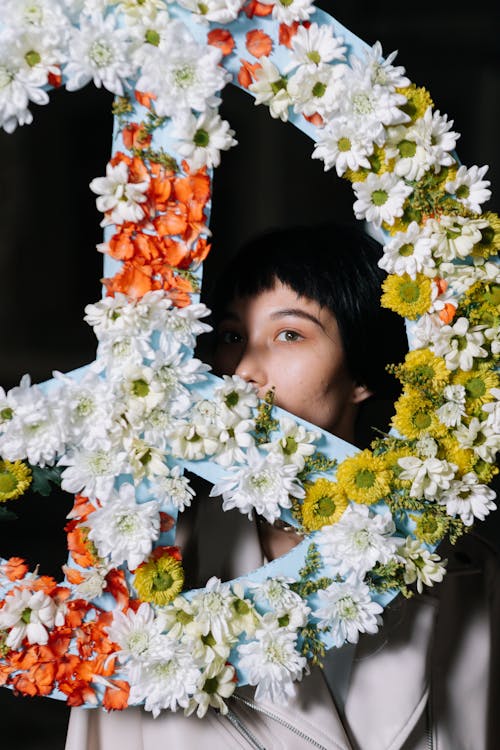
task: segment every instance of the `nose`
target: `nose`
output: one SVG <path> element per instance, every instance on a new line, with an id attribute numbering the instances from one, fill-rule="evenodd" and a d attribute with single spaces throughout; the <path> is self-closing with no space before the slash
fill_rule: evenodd
<path id="1" fill-rule="evenodd" d="M 236 367 L 234 373 L 240 377 L 260 391 L 266 386 L 267 381 L 266 372 L 264 364 L 264 358 L 256 346 L 247 343 L 243 351 Z"/>

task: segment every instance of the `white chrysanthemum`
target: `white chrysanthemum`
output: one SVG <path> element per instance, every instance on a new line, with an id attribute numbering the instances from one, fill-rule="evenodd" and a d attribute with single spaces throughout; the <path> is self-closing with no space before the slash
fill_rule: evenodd
<path id="1" fill-rule="evenodd" d="M 102 446 L 96 445 L 95 449 L 78 449 L 60 458 L 58 464 L 66 467 L 61 474 L 61 485 L 63 490 L 72 493 L 80 493 L 92 499 L 98 498 L 102 502 L 106 502 L 112 494 L 115 479 L 123 472 L 126 465 L 126 453 L 103 442 Z"/>
<path id="2" fill-rule="evenodd" d="M 468 209 L 476 213 L 482 213 L 481 204 L 489 200 L 491 196 L 490 181 L 482 179 L 488 170 L 488 164 L 481 167 L 475 165 L 469 168 L 462 165 L 458 170 L 455 179 L 446 183 L 445 188 L 447 192 L 455 196 L 457 200 L 461 203 Z"/>
<path id="3" fill-rule="evenodd" d="M 485 281 L 487 284 L 490 280 L 496 281 L 498 274 L 498 267 L 496 263 L 494 264 L 485 262 L 483 258 L 472 257 L 472 263 L 460 263 L 456 261 L 440 263 L 440 276 L 445 279 L 457 295 L 462 295 L 474 284 L 478 281 Z M 490 275 L 488 267 L 494 265 L 494 274 Z"/>
<path id="4" fill-rule="evenodd" d="M 369 587 L 361 581 L 347 582 L 333 583 L 326 589 L 318 591 L 318 598 L 321 606 L 314 611 L 314 615 L 319 621 L 319 627 L 329 627 L 334 646 L 341 647 L 345 642 L 358 643 L 360 633 L 376 633 L 382 621 L 380 613 L 384 610 L 379 604 L 371 600 Z"/>
<path id="5" fill-rule="evenodd" d="M 74 586 L 74 591 L 76 598 L 81 598 L 90 601 L 102 595 L 107 585 L 106 575 L 107 575 L 107 568 L 102 566 L 95 566 L 87 570 L 78 571 L 82 577 L 81 582 Z M 66 566 L 63 566 L 63 570 L 66 572 Z"/>
<path id="6" fill-rule="evenodd" d="M 495 461 L 496 454 L 500 449 L 500 436 L 487 421 L 481 422 L 478 418 L 473 417 L 468 425 L 460 424 L 455 431 L 454 436 L 462 447 L 472 449 L 476 455 L 484 461 L 489 462 Z"/>
<path id="7" fill-rule="evenodd" d="M 451 516 L 459 516 L 466 526 L 471 526 L 475 519 L 484 520 L 486 516 L 497 507 L 494 501 L 496 493 L 485 485 L 479 483 L 477 476 L 474 472 L 469 472 L 463 476 L 461 480 L 453 481 L 448 489 L 444 491 L 438 499 L 438 503 L 446 506 L 446 512 Z"/>
<path id="8" fill-rule="evenodd" d="M 181 468 L 177 465 L 170 469 L 167 475 L 156 478 L 153 484 L 153 492 L 164 501 L 172 505 L 178 510 L 182 512 L 185 508 L 190 506 L 192 498 L 195 496 L 195 491 L 191 486 L 188 478 L 181 475 Z"/>
<path id="9" fill-rule="evenodd" d="M 406 103 L 406 97 L 395 92 L 391 86 L 382 86 L 378 84 L 373 84 L 370 79 L 370 70 L 363 67 L 354 65 L 355 58 L 351 58 L 352 67 L 346 67 L 344 76 L 345 94 L 341 101 L 340 113 L 351 120 L 353 124 L 373 133 L 373 140 L 381 146 L 385 140 L 385 127 L 408 122 L 409 118 L 400 107 Z"/>
<path id="10" fill-rule="evenodd" d="M 256 639 L 238 647 L 240 667 L 246 672 L 249 684 L 256 686 L 255 699 L 281 704 L 286 704 L 289 697 L 293 697 L 295 693 L 293 682 L 301 679 L 307 663 L 305 659 L 298 650 L 296 633 L 285 628 L 280 628 L 275 617 L 265 616 L 262 627 L 256 631 Z"/>
<path id="11" fill-rule="evenodd" d="M 205 636 L 211 633 L 216 642 L 229 643 L 235 639 L 232 625 L 237 613 L 233 606 L 237 599 L 234 595 L 229 584 L 221 582 L 215 575 L 208 580 L 204 590 L 193 597 L 190 603 L 195 618 L 186 626 L 189 633 Z"/>
<path id="12" fill-rule="evenodd" d="M 192 12 L 194 19 L 198 21 L 225 24 L 229 23 L 237 18 L 238 14 L 246 0 L 204 0 L 204 2 L 199 2 L 199 0 L 178 0 L 178 4 Z"/>
<path id="13" fill-rule="evenodd" d="M 189 348 L 195 347 L 196 341 L 196 337 L 201 334 L 213 330 L 210 325 L 201 321 L 200 319 L 209 315 L 211 311 L 202 303 L 197 303 L 181 308 L 174 308 L 168 311 L 163 325 L 160 331 L 159 348 L 167 352 L 173 346 L 175 347 L 183 344 Z"/>
<path id="14" fill-rule="evenodd" d="M 291 508 L 290 494 L 298 498 L 304 497 L 304 490 L 296 478 L 298 468 L 293 464 L 285 464 L 283 457 L 276 454 L 262 455 L 256 448 L 251 446 L 247 452 L 248 465 L 241 467 L 231 467 L 230 473 L 217 482 L 211 489 L 210 496 L 223 495 L 223 511 L 235 508 L 248 515 L 251 520 L 254 510 L 272 523 L 279 517 L 281 508 Z"/>
<path id="15" fill-rule="evenodd" d="M 30 67 L 22 57 L 16 39 L 4 33 L 0 33 L 0 126 L 4 128 L 7 133 L 12 133 L 18 125 L 31 124 L 33 117 L 28 107 L 31 102 L 41 105 L 47 104 L 49 100 L 48 94 L 43 88 L 47 81 L 47 75 L 41 66 Z"/>
<path id="16" fill-rule="evenodd" d="M 140 222 L 144 217 L 144 208 L 140 205 L 147 200 L 146 192 L 149 186 L 149 180 L 134 182 L 129 182 L 129 169 L 126 162 L 122 161 L 114 166 L 109 162 L 106 168 L 106 177 L 94 178 L 89 185 L 90 189 L 99 196 L 96 200 L 97 209 L 106 214 L 100 226 L 105 226 L 109 224 L 121 224 L 125 222 Z"/>
<path id="17" fill-rule="evenodd" d="M 214 708 L 224 716 L 228 710 L 224 699 L 230 697 L 236 688 L 237 682 L 235 676 L 235 669 L 231 664 L 227 664 L 221 659 L 214 659 L 204 670 L 200 678 L 197 690 L 191 699 L 189 704 L 185 711 L 186 716 L 191 715 L 196 709 L 197 718 L 203 718 L 210 707 Z"/>
<path id="18" fill-rule="evenodd" d="M 185 158 L 192 170 L 198 170 L 205 166 L 210 168 L 220 166 L 220 150 L 225 151 L 236 145 L 237 141 L 233 137 L 235 133 L 226 120 L 222 120 L 217 110 L 209 109 L 197 117 L 189 112 L 184 112 L 174 119 L 174 125 L 170 134 L 177 139 L 176 148 L 179 154 Z"/>
<path id="19" fill-rule="evenodd" d="M 260 0 L 265 5 L 272 5 L 273 9 L 272 16 L 281 23 L 291 24 L 295 21 L 303 21 L 308 19 L 315 11 L 314 0 Z"/>
<path id="20" fill-rule="evenodd" d="M 255 420 L 252 419 L 242 420 L 235 414 L 224 408 L 223 413 L 223 419 L 218 419 L 218 429 L 217 438 L 219 445 L 218 450 L 214 458 L 215 462 L 226 468 L 236 463 L 244 463 L 246 460 L 244 450 L 256 444 L 252 432 L 255 427 Z"/>
<path id="21" fill-rule="evenodd" d="M 260 66 L 254 72 L 255 81 L 249 85 L 249 91 L 253 93 L 255 97 L 255 105 L 265 104 L 269 106 L 271 115 L 274 119 L 279 118 L 283 121 L 287 121 L 291 99 L 287 89 L 287 82 L 277 67 L 270 61 L 268 57 L 262 57 L 259 62 Z"/>
<path id="22" fill-rule="evenodd" d="M 488 342 L 491 352 L 494 357 L 498 357 L 500 354 L 500 328 L 498 325 L 494 325 L 484 330 L 485 342 Z"/>
<path id="23" fill-rule="evenodd" d="M 397 547 L 397 541 L 394 536 L 396 529 L 391 513 L 373 513 L 366 505 L 354 505 L 347 508 L 339 521 L 335 524 L 323 527 L 318 533 L 317 542 L 325 563 L 334 567 L 340 575 L 345 576 L 354 572 L 357 577 L 363 578 L 366 572 L 372 569 L 376 563 L 386 564 L 395 554 Z"/>
<path id="24" fill-rule="evenodd" d="M 315 452 L 315 447 L 314 443 L 320 439 L 321 433 L 314 431 L 307 431 L 305 427 L 289 417 L 281 417 L 279 426 L 280 436 L 271 442 L 263 444 L 261 447 L 269 452 L 275 452 L 283 456 L 286 463 L 292 463 L 296 465 L 299 472 L 304 468 L 306 457 L 310 456 Z"/>
<path id="25" fill-rule="evenodd" d="M 427 434 L 423 434 L 415 443 L 415 448 L 419 456 L 426 458 L 435 458 L 437 455 L 439 447 L 437 442 Z"/>
<path id="26" fill-rule="evenodd" d="M 154 500 L 142 503 L 136 502 L 134 486 L 125 483 L 113 495 L 104 506 L 91 513 L 85 521 L 85 526 L 90 529 L 88 536 L 94 543 L 100 557 L 108 559 L 112 565 L 117 566 L 125 562 L 131 570 L 135 569 L 144 561 L 151 552 L 154 541 L 158 539 L 160 532 L 160 505 Z"/>
<path id="27" fill-rule="evenodd" d="M 467 318 L 461 317 L 452 325 L 446 325 L 441 328 L 434 338 L 431 348 L 437 356 L 443 356 L 448 368 L 452 370 L 459 368 L 467 371 L 471 370 L 474 364 L 474 359 L 487 357 L 489 352 L 483 347 L 484 341 L 483 327 L 475 326 L 471 327 Z"/>
<path id="28" fill-rule="evenodd" d="M 442 559 L 435 553 L 430 552 L 427 548 L 423 547 L 418 540 L 407 537 L 406 541 L 399 549 L 399 555 L 403 558 L 405 566 L 404 580 L 407 585 L 416 582 L 418 593 L 422 593 L 424 585 L 429 586 L 433 586 L 435 582 L 441 582 L 446 572 L 445 566 L 447 561 Z"/>
<path id="29" fill-rule="evenodd" d="M 122 333 L 101 339 L 98 346 L 96 359 L 89 367 L 96 373 L 106 372 L 107 379 L 111 382 L 119 382 L 121 373 L 126 368 L 141 366 L 145 357 L 148 359 L 154 356 L 151 345 L 150 336 L 131 333 Z"/>
<path id="30" fill-rule="evenodd" d="M 403 469 L 399 476 L 400 479 L 411 481 L 412 485 L 410 491 L 410 496 L 420 498 L 434 499 L 437 494 L 444 489 L 449 488 L 450 484 L 454 477 L 457 466 L 445 460 L 440 460 L 433 457 L 431 458 L 421 459 L 415 456 L 406 456 L 398 459 L 398 463 Z"/>
<path id="31" fill-rule="evenodd" d="M 172 639 L 167 636 L 162 636 L 162 643 L 163 652 L 160 660 L 140 666 L 134 673 L 134 678 L 131 684 L 129 704 L 144 703 L 144 710 L 152 712 L 153 716 L 157 717 L 162 709 L 168 709 L 175 711 L 179 707 L 186 708 L 192 695 L 196 692 L 200 676 L 200 669 L 196 666 L 188 645 Z"/>
<path id="32" fill-rule="evenodd" d="M 372 173 L 368 174 L 366 180 L 361 182 L 354 182 L 352 186 L 357 199 L 353 207 L 357 219 L 365 219 L 379 227 L 384 222 L 392 225 L 396 218 L 403 214 L 403 206 L 406 199 L 413 191 L 412 187 L 392 173 L 386 172 L 379 176 Z"/>
<path id="33" fill-rule="evenodd" d="M 287 85 L 287 90 L 293 104 L 294 111 L 309 117 L 317 113 L 326 119 L 337 109 L 339 98 L 343 93 L 343 86 L 341 82 L 343 71 L 341 66 L 325 64 L 321 64 L 313 67 L 300 66 L 289 79 Z"/>
<path id="34" fill-rule="evenodd" d="M 406 231 L 395 233 L 384 246 L 384 254 L 378 263 L 379 267 L 387 271 L 387 273 L 400 275 L 407 274 L 414 280 L 419 272 L 431 277 L 436 274 L 435 264 L 432 258 L 432 248 L 434 243 L 430 236 L 430 232 L 426 225 L 422 231 L 417 222 L 411 222 Z"/>
<path id="35" fill-rule="evenodd" d="M 451 261 L 455 259 L 462 259 L 468 257 L 471 253 L 475 244 L 481 241 L 482 237 L 481 230 L 488 225 L 487 221 L 480 219 L 472 219 L 464 217 L 442 215 L 439 220 L 431 219 L 427 221 L 426 226 L 433 241 L 433 256 L 444 261 Z"/>
<path id="36" fill-rule="evenodd" d="M 355 125 L 347 117 L 335 117 L 321 130 L 311 158 L 323 159 L 325 172 L 334 166 L 339 177 L 348 169 L 355 171 L 362 167 L 369 170 L 370 164 L 368 158 L 373 152 L 373 138 Z"/>
<path id="37" fill-rule="evenodd" d="M 211 367 L 193 356 L 191 351 L 177 351 L 172 346 L 168 351 L 157 350 L 151 364 L 152 371 L 153 369 L 156 386 L 163 391 L 163 405 L 164 409 L 168 401 L 172 414 L 181 415 L 188 409 L 192 401 L 192 396 L 187 386 L 206 380 L 206 373 Z"/>
<path id="38" fill-rule="evenodd" d="M 206 424 L 199 427 L 190 421 L 175 420 L 171 425 L 168 431 L 168 447 L 173 456 L 186 459 L 192 461 L 196 461 L 204 458 L 217 452 L 219 445 L 215 428 L 207 428 Z"/>
<path id="39" fill-rule="evenodd" d="M 461 423 L 461 419 L 466 413 L 465 405 L 466 391 L 464 386 L 460 385 L 447 385 L 443 391 L 443 396 L 445 401 L 441 407 L 436 412 L 440 421 L 448 427 L 455 427 Z"/>
<path id="40" fill-rule="evenodd" d="M 346 50 L 343 37 L 336 37 L 332 25 L 319 25 L 314 22 L 307 28 L 301 24 L 298 28 L 296 34 L 292 37 L 290 56 L 291 60 L 285 69 L 285 73 L 298 65 L 307 66 L 313 68 L 319 65 L 332 62 L 333 60 L 344 61 Z"/>
<path id="41" fill-rule="evenodd" d="M 409 336 L 411 344 L 411 348 L 415 349 L 428 348 L 439 334 L 443 324 L 438 315 L 425 313 L 413 323 L 409 332 Z"/>
<path id="42" fill-rule="evenodd" d="M 211 45 L 199 45 L 193 38 L 185 25 L 178 21 L 172 21 L 169 25 L 166 34 L 155 49 L 155 54 L 144 60 L 141 74 L 135 87 L 141 91 L 152 91 L 156 94 L 155 109 L 160 116 L 175 116 L 183 109 L 204 112 L 207 107 L 217 107 L 221 101 L 217 94 L 229 80 L 229 75 L 220 64 L 221 50 Z"/>
<path id="43" fill-rule="evenodd" d="M 23 640 L 26 636 L 29 643 L 44 645 L 48 642 L 48 631 L 56 624 L 63 624 L 57 617 L 57 608 L 54 600 L 42 591 L 33 592 L 26 589 L 16 589 L 13 594 L 5 597 L 5 603 L 0 612 L 0 629 L 9 630 L 5 645 L 14 650 L 20 649 Z"/>
<path id="44" fill-rule="evenodd" d="M 130 609 L 125 613 L 119 610 L 113 611 L 113 619 L 111 623 L 106 629 L 110 640 L 117 644 L 121 649 L 115 653 L 121 663 L 131 660 L 137 662 L 144 662 L 161 659 L 161 651 L 159 646 L 164 644 L 164 639 L 158 639 L 165 627 L 165 620 L 162 614 L 156 614 L 153 608 L 147 603 L 141 603 L 136 612 Z"/>
<path id="45" fill-rule="evenodd" d="M 124 413 L 131 424 L 136 424 L 146 414 L 163 403 L 165 396 L 165 389 L 162 382 L 153 368 L 145 365 L 126 365 L 121 371 L 114 374 L 117 381 L 115 385 L 118 394 L 123 401 Z"/>
<path id="46" fill-rule="evenodd" d="M 458 132 L 452 131 L 453 120 L 448 121 L 446 114 L 441 115 L 439 110 L 434 110 L 430 105 L 424 114 L 423 118 L 418 119 L 414 126 L 415 130 L 420 136 L 425 144 L 426 148 L 430 150 L 435 165 L 444 166 L 450 166 L 456 161 L 451 153 L 454 149 L 457 141 L 460 136 Z"/>
<path id="47" fill-rule="evenodd" d="M 109 14 L 105 17 L 96 13 L 90 16 L 80 15 L 79 27 L 73 27 L 68 45 L 68 61 L 64 68 L 67 90 L 73 91 L 81 88 L 92 81 L 97 88 L 103 87 L 117 95 L 123 95 L 125 82 L 134 76 L 135 71 L 130 62 L 130 43 L 128 42 L 126 29 L 119 28 L 117 14 Z"/>
<path id="48" fill-rule="evenodd" d="M 145 440 L 137 437 L 133 433 L 126 436 L 123 441 L 124 447 L 128 455 L 128 463 L 127 472 L 132 475 L 134 483 L 136 486 L 145 478 L 154 483 L 167 475 L 169 470 L 165 462 L 165 452 L 151 444 Z"/>
<path id="49" fill-rule="evenodd" d="M 113 4 L 118 6 L 117 10 L 122 12 L 127 23 L 131 24 L 139 22 L 154 22 L 158 15 L 165 13 L 165 0 L 110 0 Z"/>
<path id="50" fill-rule="evenodd" d="M 67 17 L 57 0 L 3 0 L 0 10 L 0 25 L 12 28 L 17 27 L 24 30 L 31 29 L 48 34 L 67 29 L 69 25 Z"/>
<path id="51" fill-rule="evenodd" d="M 410 84 L 409 79 L 404 75 L 405 71 L 404 67 L 400 66 L 393 66 L 392 64 L 397 55 L 397 51 L 393 51 L 384 59 L 381 43 L 378 41 L 369 49 L 364 51 L 363 59 L 354 57 L 352 63 L 354 68 L 359 70 L 362 73 L 368 74 L 372 84 L 382 86 L 391 89 L 406 87 Z"/>
<path id="52" fill-rule="evenodd" d="M 486 421 L 487 424 L 494 429 L 497 433 L 500 432 L 500 388 L 491 388 L 490 392 L 494 398 L 494 400 L 483 405 L 482 410 L 488 414 Z"/>
<path id="53" fill-rule="evenodd" d="M 278 618 L 280 626 L 294 630 L 305 625 L 309 614 L 310 610 L 306 603 L 298 594 L 291 590 L 290 585 L 294 579 L 278 576 L 273 578 L 269 578 L 261 582 L 252 582 L 247 585 L 252 592 L 253 598 L 257 602 L 271 607 L 274 615 Z"/>
<path id="54" fill-rule="evenodd" d="M 214 389 L 214 399 L 222 401 L 225 407 L 242 419 L 249 419 L 252 415 L 252 411 L 258 406 L 258 398 L 254 387 L 238 375 L 222 375 L 223 383 Z"/>
<path id="55" fill-rule="evenodd" d="M 66 404 L 65 414 L 68 433 L 68 441 L 77 444 L 85 441 L 86 436 L 90 434 L 92 440 L 105 438 L 112 428 L 115 402 L 116 398 L 109 383 L 92 371 L 88 370 L 82 380 L 78 382 L 58 371 L 54 371 L 54 377 L 62 386 L 58 392 L 60 401 Z"/>
<path id="56" fill-rule="evenodd" d="M 138 328 L 137 321 L 136 305 L 124 294 L 118 292 L 113 296 L 105 297 L 95 303 L 86 305 L 84 320 L 94 329 L 94 333 L 98 339 L 106 337 L 110 335 L 122 334 L 126 332 L 134 331 Z"/>

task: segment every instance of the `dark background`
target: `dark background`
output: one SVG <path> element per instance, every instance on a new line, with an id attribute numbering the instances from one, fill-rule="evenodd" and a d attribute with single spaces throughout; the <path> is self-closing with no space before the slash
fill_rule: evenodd
<path id="1" fill-rule="evenodd" d="M 112 119 L 110 112 L 112 94 L 89 86 L 77 93 L 53 92 L 49 107 L 33 107 L 34 123 L 8 135 L 0 131 L 0 328 L 1 332 L 0 385 L 7 389 L 17 384 L 23 373 L 30 372 L 34 383 L 50 378 L 53 369 L 67 371 L 93 360 L 96 347 L 92 330 L 83 322 L 83 307 L 101 297 L 102 257 L 94 248 L 102 239 L 101 218 L 88 185 L 92 178 L 103 175 L 110 154 Z M 477 2 L 463 9 L 451 3 L 354 0 L 350 3 L 320 2 L 316 3 L 370 44 L 380 39 L 385 55 L 398 48 L 397 62 L 405 67 L 409 80 L 430 90 L 436 108 L 454 120 L 454 129 L 461 133 L 456 150 L 466 166 L 488 164 L 494 197 L 485 208 L 499 211 L 497 187 L 500 182 L 500 49 L 498 43 L 500 11 L 487 10 L 487 2 Z M 231 86 L 225 89 L 222 113 L 236 131 L 239 146 L 224 154 L 215 176 L 212 216 L 213 248 L 204 268 L 208 286 L 222 262 L 242 241 L 270 226 L 322 221 L 335 217 L 347 222 L 352 216 L 352 188 L 332 171 L 324 173 L 322 162 L 310 159 L 312 142 L 292 126 L 271 119 L 266 107 L 255 107 L 247 94 Z M 72 501 L 61 494 L 49 498 L 31 497 L 20 502 L 16 510 L 20 520 L 0 525 L 0 556 L 21 555 L 33 565 L 40 563 L 42 572 L 56 574 L 65 558 L 64 518 Z M 63 750 L 68 711 L 65 705 L 53 700 L 17 698 L 6 690 L 0 691 L 2 748 L 20 750 Z M 496 533 L 491 522 L 485 527 L 492 539 Z"/>

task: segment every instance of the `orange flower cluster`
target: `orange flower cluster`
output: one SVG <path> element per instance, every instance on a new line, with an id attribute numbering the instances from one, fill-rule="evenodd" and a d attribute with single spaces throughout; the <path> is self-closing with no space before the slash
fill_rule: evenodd
<path id="1" fill-rule="evenodd" d="M 195 291 L 190 275 L 182 272 L 199 265 L 206 257 L 211 247 L 202 233 L 208 234 L 205 210 L 211 195 L 211 183 L 206 168 L 191 173 L 187 163 L 182 161 L 182 175 L 154 160 L 154 155 L 149 154 L 148 159 L 117 152 L 110 161 L 112 167 L 124 161 L 128 168 L 130 183 L 149 181 L 146 200 L 142 205 L 143 217 L 139 222 L 126 222 L 117 226 L 117 230 L 105 247 L 110 257 L 123 262 L 120 271 L 111 278 L 102 279 L 109 296 L 121 292 L 136 300 L 149 291 L 162 289 L 168 292 L 174 304 L 180 307 L 188 305 L 191 301 L 190 294 Z M 123 135 L 124 144 L 136 152 L 148 148 L 151 142 L 151 137 L 143 123 L 130 123 L 124 128 Z"/>

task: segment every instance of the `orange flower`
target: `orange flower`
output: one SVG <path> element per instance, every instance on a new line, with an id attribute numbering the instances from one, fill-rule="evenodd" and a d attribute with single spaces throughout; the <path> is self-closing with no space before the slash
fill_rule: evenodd
<path id="1" fill-rule="evenodd" d="M 303 115 L 306 120 L 312 124 L 318 127 L 321 127 L 324 123 L 324 121 L 322 117 L 319 113 L 315 113 L 309 116 Z"/>
<path id="2" fill-rule="evenodd" d="M 135 89 L 135 97 L 138 103 L 147 108 L 151 109 L 152 104 L 152 100 L 154 100 L 158 97 L 154 93 L 150 92 L 141 92 Z"/>
<path id="3" fill-rule="evenodd" d="M 103 707 L 108 710 L 122 710 L 127 707 L 130 690 L 130 686 L 129 683 L 123 680 L 109 680 L 113 686 L 106 688 L 103 699 Z"/>
<path id="4" fill-rule="evenodd" d="M 207 35 L 207 42 L 211 45 L 217 47 L 222 51 L 222 55 L 225 56 L 231 54 L 235 46 L 235 42 L 233 37 L 229 30 L 221 28 L 217 28 L 210 31 Z"/>
<path id="5" fill-rule="evenodd" d="M 9 680 L 11 674 L 15 671 L 16 667 L 6 664 L 0 664 L 0 686 L 3 686 L 7 684 Z"/>
<path id="6" fill-rule="evenodd" d="M 50 72 L 48 76 L 48 81 L 49 85 L 55 88 L 59 88 L 61 86 L 62 82 L 62 74 L 60 73 L 54 73 Z"/>
<path id="7" fill-rule="evenodd" d="M 139 149 L 145 148 L 149 146 L 153 136 L 146 131 L 143 124 L 135 123 L 129 123 L 122 132 L 123 142 L 126 148 L 130 150 L 134 148 Z"/>
<path id="8" fill-rule="evenodd" d="M 271 14 L 273 9 L 273 5 L 269 5 L 262 3 L 257 0 L 249 0 L 248 4 L 243 9 L 248 18 L 252 18 L 254 15 L 263 17 L 267 16 Z"/>
<path id="9" fill-rule="evenodd" d="M 253 81 L 255 77 L 255 71 L 262 66 L 258 63 L 253 64 L 246 60 L 240 58 L 241 66 L 238 75 L 238 82 L 243 88 L 248 88 Z"/>
<path id="10" fill-rule="evenodd" d="M 173 528 L 175 524 L 175 520 L 171 515 L 164 512 L 160 512 L 160 532 L 168 532 Z"/>
<path id="11" fill-rule="evenodd" d="M 264 56 L 268 56 L 271 54 L 273 45 L 271 37 L 262 30 L 260 29 L 256 29 L 249 31 L 246 35 L 246 47 L 250 54 L 257 58 Z"/>
<path id="12" fill-rule="evenodd" d="M 5 564 L 1 566 L 1 570 L 7 577 L 10 581 L 14 581 L 22 579 L 29 570 L 28 564 L 27 566 L 24 559 L 17 557 L 12 557 L 7 560 Z"/>
<path id="13" fill-rule="evenodd" d="M 89 568 L 95 565 L 97 561 L 93 548 L 87 537 L 89 531 L 84 527 L 80 526 L 78 520 L 72 520 L 66 525 L 65 530 L 67 533 L 67 543 L 68 549 L 75 563 L 84 568 Z"/>
<path id="14" fill-rule="evenodd" d="M 95 511 L 95 506 L 89 501 L 87 497 L 76 494 L 73 508 L 67 516 L 68 519 L 78 518 L 81 520 L 85 520 L 91 512 Z"/>
<path id="15" fill-rule="evenodd" d="M 14 676 L 12 682 L 14 689 L 26 695 L 34 696 L 39 695 L 41 696 L 48 695 L 53 691 L 55 684 L 56 664 L 53 662 L 44 662 L 35 664 L 26 671 Z"/>
<path id="16" fill-rule="evenodd" d="M 109 278 L 102 279 L 103 284 L 107 287 L 107 296 L 113 296 L 116 292 L 120 292 L 134 299 L 141 299 L 148 291 L 160 289 L 162 287 L 160 282 L 152 278 L 152 271 L 150 266 L 144 265 L 139 267 L 130 262 L 125 262 L 120 272 Z"/>
<path id="17" fill-rule="evenodd" d="M 114 598 L 120 607 L 120 608 L 125 610 L 128 608 L 129 600 L 129 592 L 126 583 L 124 571 L 117 569 L 110 570 L 106 576 L 106 584 L 105 591 L 111 593 Z"/>
<path id="18" fill-rule="evenodd" d="M 150 173 L 151 179 L 150 186 L 147 192 L 148 197 L 151 203 L 153 214 L 159 211 L 165 211 L 169 199 L 172 191 L 172 180 L 175 172 L 166 169 L 163 165 L 155 162 L 151 162 L 150 167 Z"/>
<path id="19" fill-rule="evenodd" d="M 445 303 L 444 307 L 439 313 L 439 318 L 446 324 L 450 324 L 454 318 L 456 313 L 456 308 L 453 304 L 449 303 Z"/>
<path id="20" fill-rule="evenodd" d="M 300 21 L 294 21 L 292 24 L 288 25 L 282 22 L 279 27 L 279 44 L 291 48 L 292 44 L 292 40 L 294 36 L 295 36 L 300 25 Z"/>

